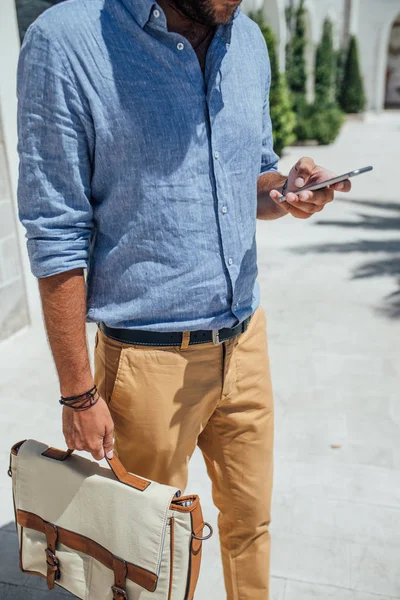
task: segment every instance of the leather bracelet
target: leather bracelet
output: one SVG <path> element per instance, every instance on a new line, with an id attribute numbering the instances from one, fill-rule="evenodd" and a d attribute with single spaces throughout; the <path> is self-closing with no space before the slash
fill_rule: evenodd
<path id="1" fill-rule="evenodd" d="M 79 411 L 87 410 L 96 404 L 100 398 L 96 385 L 88 391 L 82 394 L 75 396 L 65 397 L 61 396 L 59 402 L 65 406 L 73 409 Z"/>
<path id="2" fill-rule="evenodd" d="M 67 397 L 65 397 L 61 396 L 61 400 L 66 401 L 70 401 L 81 398 L 89 394 L 95 393 L 97 391 L 97 387 L 95 384 L 91 389 L 86 392 L 82 393 L 83 394 Z"/>

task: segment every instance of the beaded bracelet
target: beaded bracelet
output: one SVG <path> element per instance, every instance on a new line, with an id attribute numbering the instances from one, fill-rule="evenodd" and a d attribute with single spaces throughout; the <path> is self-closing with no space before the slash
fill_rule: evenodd
<path id="1" fill-rule="evenodd" d="M 96 404 L 100 398 L 96 384 L 90 390 L 82 394 L 75 396 L 65 397 L 61 396 L 59 402 L 63 405 L 73 409 L 79 411 L 87 410 Z"/>

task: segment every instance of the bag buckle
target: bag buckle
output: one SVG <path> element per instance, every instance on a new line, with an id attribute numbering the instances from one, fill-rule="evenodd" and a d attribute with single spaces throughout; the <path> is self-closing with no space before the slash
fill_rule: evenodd
<path id="1" fill-rule="evenodd" d="M 45 552 L 46 554 L 46 562 L 49 567 L 51 567 L 52 572 L 54 572 L 54 576 L 56 580 L 60 580 L 60 567 L 59 569 L 60 562 L 56 555 L 52 551 L 50 548 L 46 548 Z"/>
<path id="2" fill-rule="evenodd" d="M 128 600 L 128 595 L 127 597 L 126 591 L 119 587 L 120 586 L 113 585 L 111 589 L 112 589 L 114 597 L 114 600 L 121 598 L 124 600 Z"/>
<path id="3" fill-rule="evenodd" d="M 212 330 L 212 341 L 214 345 L 219 345 L 223 343 L 224 342 L 220 340 L 219 334 L 219 330 Z"/>

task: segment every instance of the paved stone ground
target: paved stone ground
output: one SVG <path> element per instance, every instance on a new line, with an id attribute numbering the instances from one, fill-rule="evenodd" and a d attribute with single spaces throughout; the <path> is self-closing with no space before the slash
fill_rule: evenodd
<path id="1" fill-rule="evenodd" d="M 341 197 L 323 213 L 307 223 L 288 219 L 259 225 L 259 266 L 264 306 L 267 311 L 271 357 L 276 401 L 276 447 L 272 571 L 272 600 L 377 600 L 400 599 L 400 378 L 399 355 L 400 323 L 400 204 L 398 179 L 400 140 L 400 113 L 387 113 L 379 117 L 370 117 L 367 122 L 349 121 L 336 145 L 325 148 L 292 148 L 281 164 L 284 171 L 301 155 L 308 154 L 337 173 L 372 163 L 376 171 L 355 181 L 351 197 Z M 63 447 L 57 400 L 57 384 L 43 332 L 25 331 L 0 346 L 2 412 L 1 416 L 0 473 L 6 474 L 9 445 L 20 439 L 31 436 Z M 42 582 L 18 573 L 9 479 L 5 475 L 0 483 L 0 598 L 17 600 L 67 597 L 64 592 L 47 593 Z M 201 600 L 220 600 L 224 595 L 217 537 L 205 546 L 204 561 L 197 596 Z M 211 502 L 209 486 L 200 455 L 194 455 L 189 490 L 201 493 L 206 518 L 215 524 L 217 516 Z"/>

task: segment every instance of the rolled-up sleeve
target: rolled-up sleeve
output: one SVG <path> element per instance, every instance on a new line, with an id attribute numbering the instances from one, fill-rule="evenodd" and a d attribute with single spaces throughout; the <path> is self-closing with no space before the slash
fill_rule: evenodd
<path id="1" fill-rule="evenodd" d="M 263 111 L 263 131 L 261 155 L 261 169 L 260 174 L 278 170 L 279 157 L 278 157 L 273 148 L 273 139 L 272 124 L 270 114 L 270 97 L 269 99 L 271 80 L 271 71 L 269 58 L 267 49 L 265 46 L 265 58 L 268 70 L 267 71 Z"/>
<path id="2" fill-rule="evenodd" d="M 87 267 L 90 240 L 93 226 L 93 213 L 91 203 L 91 156 L 90 119 L 72 79 L 60 50 L 35 23 L 27 32 L 21 51 L 18 69 L 18 149 L 20 161 L 18 191 L 19 218 L 26 229 L 27 245 L 32 273 L 40 279 L 79 267 Z"/>

